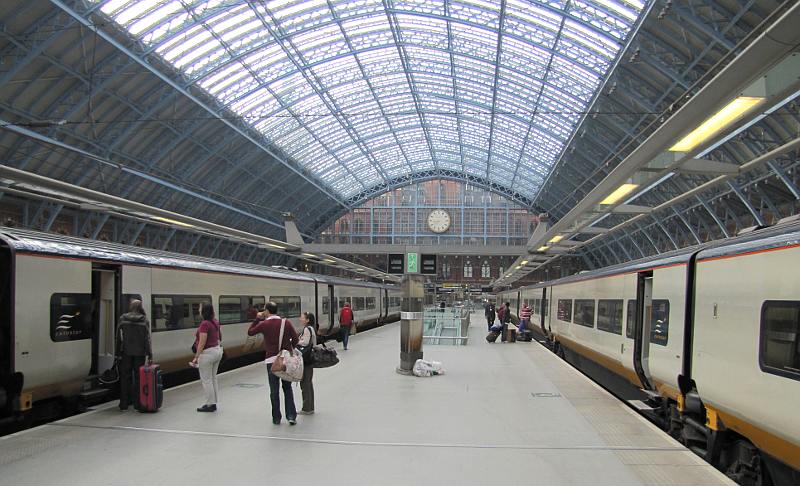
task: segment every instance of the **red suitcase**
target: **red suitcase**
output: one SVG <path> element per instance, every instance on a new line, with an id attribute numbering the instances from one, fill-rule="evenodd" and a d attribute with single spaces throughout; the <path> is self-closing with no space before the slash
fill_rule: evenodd
<path id="1" fill-rule="evenodd" d="M 137 409 L 141 412 L 148 412 L 150 413 L 157 412 L 163 402 L 163 386 L 160 365 L 151 363 L 143 365 L 139 369 L 139 393 Z"/>

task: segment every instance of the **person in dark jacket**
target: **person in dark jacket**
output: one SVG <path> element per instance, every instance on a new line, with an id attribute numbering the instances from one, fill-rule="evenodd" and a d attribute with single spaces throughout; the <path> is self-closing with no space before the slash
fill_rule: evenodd
<path id="1" fill-rule="evenodd" d="M 147 319 L 141 300 L 131 300 L 129 307 L 129 312 L 121 316 L 117 334 L 117 355 L 119 360 L 120 390 L 120 397 L 119 408 L 123 411 L 127 410 L 132 400 L 136 400 L 138 395 L 138 370 L 148 360 L 152 360 L 152 352 L 150 330 L 150 324 Z"/>
<path id="2" fill-rule="evenodd" d="M 494 324 L 496 317 L 496 311 L 495 307 L 493 303 L 489 302 L 486 306 L 485 311 L 485 315 L 487 322 L 488 330 L 491 331 L 491 328 Z"/>

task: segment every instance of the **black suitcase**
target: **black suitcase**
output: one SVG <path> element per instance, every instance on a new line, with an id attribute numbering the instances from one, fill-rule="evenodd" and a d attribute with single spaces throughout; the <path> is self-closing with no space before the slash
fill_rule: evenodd
<path id="1" fill-rule="evenodd" d="M 491 331 L 490 331 L 486 337 L 487 342 L 492 343 L 496 341 L 500 334 L 499 332 Z"/>
<path id="2" fill-rule="evenodd" d="M 528 330 L 524 330 L 519 333 L 519 334 L 517 338 L 519 341 L 527 342 L 531 342 L 533 338 L 532 333 L 532 331 Z"/>

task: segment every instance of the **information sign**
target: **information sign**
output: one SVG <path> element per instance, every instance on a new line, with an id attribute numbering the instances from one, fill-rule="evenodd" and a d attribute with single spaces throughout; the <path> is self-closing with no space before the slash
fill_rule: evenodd
<path id="1" fill-rule="evenodd" d="M 406 273 L 419 273 L 419 266 L 418 253 L 410 253 L 412 252 L 406 254 Z"/>

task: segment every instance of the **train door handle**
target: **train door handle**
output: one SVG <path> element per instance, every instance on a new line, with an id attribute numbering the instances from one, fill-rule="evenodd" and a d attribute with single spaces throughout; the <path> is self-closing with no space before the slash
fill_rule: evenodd
<path id="1" fill-rule="evenodd" d="M 624 343 L 621 343 L 621 348 L 620 350 L 621 354 L 624 354 Z"/>

